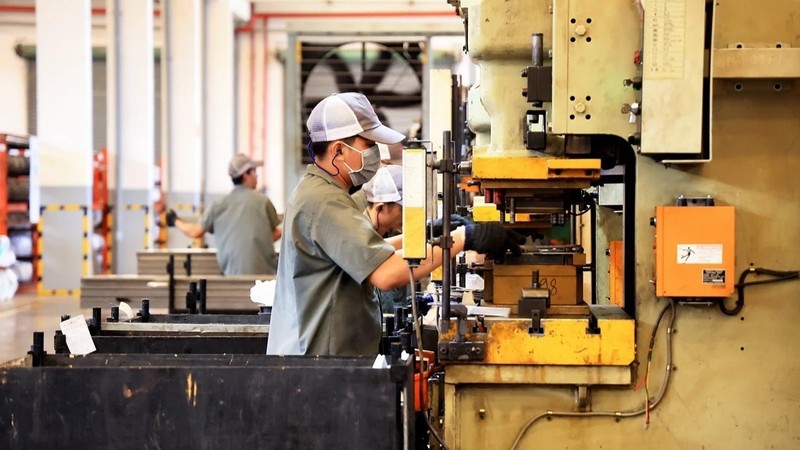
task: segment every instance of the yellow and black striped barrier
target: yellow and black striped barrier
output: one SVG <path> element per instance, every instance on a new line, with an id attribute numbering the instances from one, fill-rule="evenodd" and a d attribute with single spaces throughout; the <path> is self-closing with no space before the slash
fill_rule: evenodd
<path id="1" fill-rule="evenodd" d="M 199 208 L 197 205 L 189 203 L 178 203 L 174 204 L 170 204 L 170 209 L 172 209 L 178 211 L 192 211 L 190 212 L 195 213 L 197 212 Z"/>
<path id="2" fill-rule="evenodd" d="M 44 212 L 48 211 L 53 212 L 81 212 L 82 216 L 82 275 L 87 275 L 91 272 L 89 271 L 90 255 L 90 235 L 91 229 L 89 213 L 89 209 L 87 206 L 78 204 L 66 204 L 62 205 L 44 205 L 40 207 L 40 212 L 39 221 L 37 225 L 37 258 L 36 262 L 37 282 L 37 294 L 41 296 L 47 295 L 60 296 L 76 296 L 80 295 L 80 289 L 45 289 L 43 281 L 44 275 L 43 254 L 44 256 L 44 236 L 43 232 L 44 222 Z"/>
<path id="3" fill-rule="evenodd" d="M 149 205 L 145 204 L 124 204 L 124 210 L 129 211 L 144 211 L 144 249 L 151 249 L 150 231 L 151 219 L 149 212 Z"/>

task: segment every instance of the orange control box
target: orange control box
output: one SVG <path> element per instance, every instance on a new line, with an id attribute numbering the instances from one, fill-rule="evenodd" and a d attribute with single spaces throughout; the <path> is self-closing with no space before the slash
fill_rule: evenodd
<path id="1" fill-rule="evenodd" d="M 655 246 L 656 294 L 660 297 L 727 297 L 733 293 L 735 282 L 734 266 L 735 244 L 734 208 L 729 206 L 662 206 L 656 208 L 655 225 L 656 233 Z"/>

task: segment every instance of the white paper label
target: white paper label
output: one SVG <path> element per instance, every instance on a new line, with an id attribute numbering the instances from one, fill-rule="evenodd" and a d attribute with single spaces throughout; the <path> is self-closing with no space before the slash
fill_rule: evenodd
<path id="1" fill-rule="evenodd" d="M 679 79 L 683 77 L 684 72 L 686 25 L 686 0 L 649 0 L 645 16 L 645 28 L 646 38 L 644 44 L 644 74 L 646 78 L 655 79 Z"/>
<path id="2" fill-rule="evenodd" d="M 723 246 L 720 244 L 677 244 L 677 264 L 722 264 L 723 260 Z"/>
<path id="3" fill-rule="evenodd" d="M 97 351 L 87 326 L 85 317 L 81 314 L 60 323 L 60 329 L 66 337 L 66 342 L 71 354 L 78 355 L 84 355 Z"/>

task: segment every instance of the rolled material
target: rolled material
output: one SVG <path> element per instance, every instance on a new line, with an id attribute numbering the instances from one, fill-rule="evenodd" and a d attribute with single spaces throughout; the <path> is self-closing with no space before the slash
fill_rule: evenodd
<path id="1" fill-rule="evenodd" d="M 8 164 L 7 171 L 9 176 L 25 176 L 29 175 L 30 171 L 30 160 L 28 157 L 17 155 L 9 155 L 7 160 Z"/>
<path id="2" fill-rule="evenodd" d="M 28 200 L 30 188 L 30 184 L 28 179 L 20 179 L 8 178 L 8 201 L 17 202 L 25 202 Z"/>

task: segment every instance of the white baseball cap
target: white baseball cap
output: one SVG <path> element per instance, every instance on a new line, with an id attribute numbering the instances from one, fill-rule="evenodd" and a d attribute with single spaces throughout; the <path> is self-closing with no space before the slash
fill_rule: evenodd
<path id="1" fill-rule="evenodd" d="M 249 159 L 249 157 L 241 153 L 238 153 L 232 157 L 229 163 L 228 173 L 231 178 L 234 178 L 243 174 L 251 169 L 257 168 L 263 165 L 263 161 Z"/>
<path id="2" fill-rule="evenodd" d="M 377 143 L 388 144 L 398 143 L 404 139 L 404 135 L 382 124 L 378 118 L 368 99 L 363 94 L 352 92 L 347 92 L 330 95 L 318 103 L 311 112 L 306 123 L 312 142 L 327 142 L 346 138 L 358 135 Z"/>
<path id="3" fill-rule="evenodd" d="M 365 192 L 367 201 L 371 203 L 393 203 L 403 204 L 403 184 L 402 167 L 395 165 L 390 165 L 379 168 L 374 177 L 364 184 L 362 188 Z"/>

